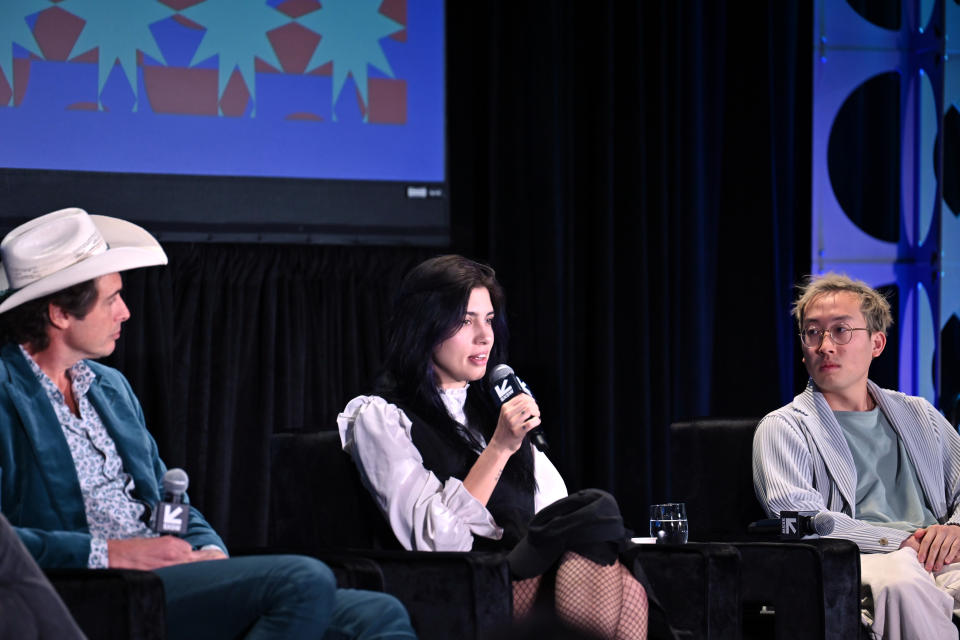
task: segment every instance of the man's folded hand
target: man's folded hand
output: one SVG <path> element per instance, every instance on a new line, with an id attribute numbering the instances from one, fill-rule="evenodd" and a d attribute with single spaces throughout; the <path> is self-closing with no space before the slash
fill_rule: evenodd
<path id="1" fill-rule="evenodd" d="M 188 542 L 172 536 L 163 536 L 156 538 L 140 538 L 108 540 L 109 568 L 151 570 L 183 563 L 210 560 L 223 559 L 227 556 L 219 549 L 194 550 Z"/>
<path id="2" fill-rule="evenodd" d="M 938 524 L 916 530 L 908 540 L 916 540 L 920 542 L 917 549 L 918 561 L 924 565 L 927 571 L 939 571 L 944 566 L 952 563 L 960 559 L 960 527 L 955 526 Z"/>

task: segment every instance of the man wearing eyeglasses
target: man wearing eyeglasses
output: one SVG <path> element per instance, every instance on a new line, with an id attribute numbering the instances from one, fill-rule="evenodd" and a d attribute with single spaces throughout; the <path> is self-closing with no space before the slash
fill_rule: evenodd
<path id="1" fill-rule="evenodd" d="M 960 435 L 927 400 L 880 388 L 867 378 L 871 362 L 885 350 L 887 329 L 892 322 L 888 301 L 865 283 L 832 273 L 810 281 L 801 290 L 792 310 L 799 326 L 803 360 L 810 376 L 806 389 L 789 404 L 767 415 L 756 429 L 753 450 L 753 469 L 756 495 L 772 518 L 784 510 L 826 511 L 835 524 L 831 537 L 850 539 L 860 547 L 864 622 L 876 638 L 958 638 L 951 616 L 960 609 Z"/>

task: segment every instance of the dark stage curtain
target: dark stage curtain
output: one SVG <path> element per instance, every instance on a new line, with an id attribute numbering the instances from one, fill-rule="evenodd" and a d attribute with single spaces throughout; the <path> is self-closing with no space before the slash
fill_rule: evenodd
<path id="1" fill-rule="evenodd" d="M 490 260 L 506 287 L 512 336 L 511 363 L 538 395 L 555 458 L 571 487 L 598 486 L 617 494 L 628 524 L 643 533 L 647 527 L 646 504 L 670 498 L 669 423 L 702 415 L 758 417 L 788 401 L 805 383 L 789 308 L 793 283 L 809 269 L 809 221 L 812 17 L 809 3 L 661 2 L 491 2 L 484 14 L 450 2 L 449 61 L 452 199 L 456 248 Z"/>
<path id="2" fill-rule="evenodd" d="M 169 266 L 125 273 L 123 294 L 132 312 L 115 353 L 106 362 L 125 373 L 141 400 L 148 425 L 168 466 L 182 466 L 191 477 L 190 497 L 230 546 L 250 547 L 266 544 L 269 498 L 269 437 L 273 432 L 336 429 L 336 415 L 350 397 L 367 389 L 380 362 L 382 331 L 399 278 L 415 264 L 435 252 L 420 249 L 198 244 L 167 244 Z M 304 496 L 304 509 L 316 497 Z"/>

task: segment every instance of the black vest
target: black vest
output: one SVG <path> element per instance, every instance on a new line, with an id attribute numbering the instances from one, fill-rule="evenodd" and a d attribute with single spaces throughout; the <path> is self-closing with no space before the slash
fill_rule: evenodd
<path id="1" fill-rule="evenodd" d="M 475 536 L 473 549 L 478 551 L 511 549 L 523 537 L 534 514 L 534 494 L 512 476 L 505 473 L 497 484 L 486 506 L 496 522 L 504 531 L 502 539 L 496 540 Z M 392 400 L 412 421 L 411 431 L 413 442 L 422 456 L 425 467 L 431 471 L 443 482 L 452 477 L 463 480 L 479 455 L 454 446 L 447 437 L 400 403 Z M 525 441 L 524 446 L 529 446 Z"/>

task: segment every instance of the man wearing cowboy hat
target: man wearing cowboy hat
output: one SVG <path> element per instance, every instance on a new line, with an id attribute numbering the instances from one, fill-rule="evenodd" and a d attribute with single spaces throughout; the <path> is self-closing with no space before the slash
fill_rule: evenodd
<path id="1" fill-rule="evenodd" d="M 111 354 L 129 312 L 121 296 L 121 271 L 166 263 L 166 255 L 153 237 L 142 228 L 120 219 L 89 215 L 81 209 L 65 209 L 34 219 L 10 232 L 0 245 L 0 335 L 6 343 L 0 351 L 0 508 L 41 567 L 133 568 L 153 571 L 164 581 L 170 637 L 321 637 L 327 629 L 341 637 L 414 638 L 407 615 L 398 601 L 385 594 L 337 589 L 331 570 L 317 560 L 300 556 L 251 556 L 227 559 L 225 544 L 197 510 L 190 506 L 189 526 L 183 537 L 159 536 L 145 524 L 145 509 L 159 502 L 165 466 L 145 425 L 141 408 L 127 381 L 119 372 L 91 360 Z"/>

